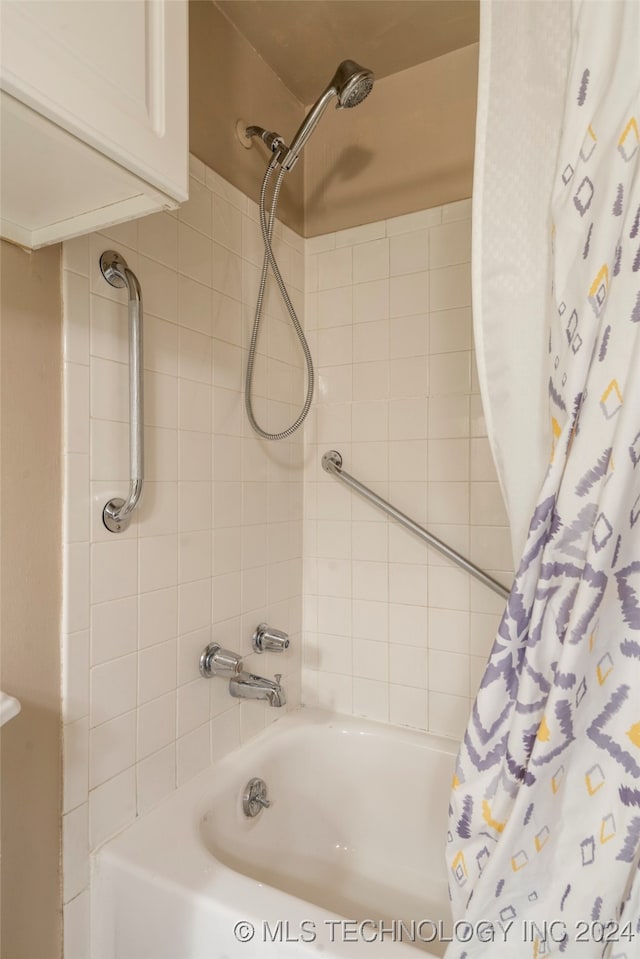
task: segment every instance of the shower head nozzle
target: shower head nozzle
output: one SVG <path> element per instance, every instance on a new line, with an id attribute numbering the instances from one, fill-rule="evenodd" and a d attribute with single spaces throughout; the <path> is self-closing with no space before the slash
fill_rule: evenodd
<path id="1" fill-rule="evenodd" d="M 338 99 L 337 108 L 354 108 L 367 97 L 373 87 L 374 79 L 373 72 L 351 60 L 344 60 L 338 67 L 330 83 L 304 119 L 291 144 L 282 162 L 283 169 L 290 170 L 295 165 L 302 149 L 312 133 L 329 103 L 334 97 Z"/>
<path id="2" fill-rule="evenodd" d="M 350 108 L 359 105 L 369 94 L 373 86 L 374 76 L 371 70 L 362 67 L 353 60 L 345 60 L 338 67 L 330 85 L 335 89 L 338 100 L 338 107 L 343 108 Z"/>

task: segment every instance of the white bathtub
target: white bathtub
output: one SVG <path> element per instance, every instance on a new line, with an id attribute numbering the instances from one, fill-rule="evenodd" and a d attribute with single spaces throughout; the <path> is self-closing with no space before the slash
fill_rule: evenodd
<path id="1" fill-rule="evenodd" d="M 417 956 L 443 955 L 449 915 L 444 859 L 448 797 L 455 755 L 454 743 L 431 735 L 304 708 L 282 718 L 255 739 L 177 791 L 162 804 L 96 852 L 92 880 L 92 959 L 207 959 L 317 956 L 320 950 L 338 956 L 370 956 L 372 948 L 383 959 Z M 271 806 L 252 820 L 244 816 L 241 799 L 247 781 L 256 775 L 266 780 Z"/>

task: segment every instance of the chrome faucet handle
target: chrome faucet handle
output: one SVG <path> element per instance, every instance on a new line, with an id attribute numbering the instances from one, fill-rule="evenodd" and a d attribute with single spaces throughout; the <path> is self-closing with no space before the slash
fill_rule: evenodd
<path id="1" fill-rule="evenodd" d="M 280 682 L 283 674 L 278 674 L 276 673 L 274 678 L 277 685 L 280 686 Z"/>
<path id="2" fill-rule="evenodd" d="M 267 786 L 263 779 L 256 777 L 250 779 L 245 788 L 243 796 L 243 809 L 245 816 L 252 818 L 258 815 L 262 808 L 270 808 L 271 802 L 267 797 Z"/>
<path id="3" fill-rule="evenodd" d="M 218 644 L 211 642 L 203 651 L 200 658 L 199 666 L 200 674 L 205 678 L 211 678 L 216 675 L 229 676 L 233 677 L 241 671 L 243 667 L 242 659 L 241 655 L 223 648 Z"/>
<path id="4" fill-rule="evenodd" d="M 258 625 L 252 637 L 252 644 L 255 652 L 260 653 L 268 651 L 273 652 L 282 652 L 289 647 L 289 638 L 286 632 L 270 627 L 265 622 Z"/>

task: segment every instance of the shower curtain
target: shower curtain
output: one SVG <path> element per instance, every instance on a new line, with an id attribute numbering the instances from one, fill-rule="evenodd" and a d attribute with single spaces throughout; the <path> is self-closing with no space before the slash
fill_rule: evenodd
<path id="1" fill-rule="evenodd" d="M 447 852 L 450 890 L 456 928 L 446 959 L 566 957 L 640 957 L 640 467 L 640 3 L 630 2 L 575 2 L 572 7 L 572 41 L 563 120 L 551 200 L 551 255 L 547 382 L 551 445 L 550 460 L 533 515 L 519 568 L 459 753 L 452 791 Z"/>
<path id="2" fill-rule="evenodd" d="M 537 2 L 493 2 L 482 0 L 473 200 L 473 245 L 472 268 L 474 335 L 479 379 L 487 430 L 510 522 L 514 568 L 521 557 L 531 517 L 547 466 L 546 321 L 548 300 L 550 211 L 549 202 L 556 165 L 571 44 L 571 0 L 554 0 L 553 4 Z"/>

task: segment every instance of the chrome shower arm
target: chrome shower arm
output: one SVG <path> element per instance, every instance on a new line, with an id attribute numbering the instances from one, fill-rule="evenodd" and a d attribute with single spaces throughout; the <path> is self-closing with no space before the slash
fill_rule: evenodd
<path id="1" fill-rule="evenodd" d="M 245 136 L 249 138 L 259 137 L 272 152 L 277 155 L 278 160 L 282 154 L 289 149 L 281 136 L 275 132 L 269 131 L 257 125 L 249 125 L 245 131 Z"/>

